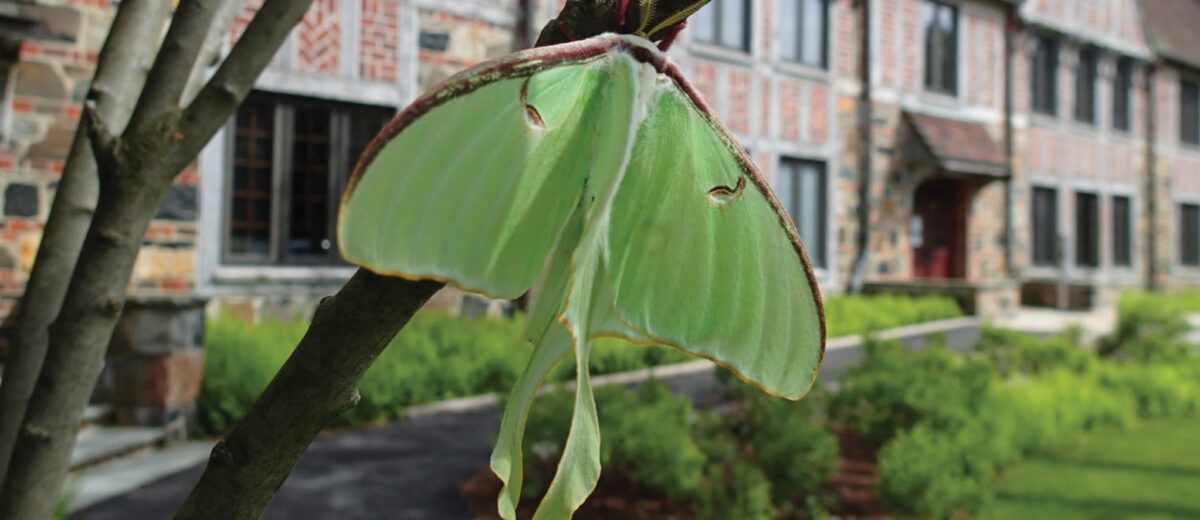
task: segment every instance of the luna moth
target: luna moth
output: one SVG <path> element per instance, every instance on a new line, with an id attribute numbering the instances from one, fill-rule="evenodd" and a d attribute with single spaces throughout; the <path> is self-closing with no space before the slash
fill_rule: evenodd
<path id="1" fill-rule="evenodd" d="M 590 339 L 615 336 L 637 344 L 669 345 L 723 365 L 747 382 L 771 394 L 799 400 L 812 385 L 824 353 L 825 328 L 819 289 L 795 227 L 753 164 L 677 68 L 656 46 L 640 36 L 606 34 L 583 40 L 519 52 L 477 66 L 449 78 L 396 116 L 369 145 L 353 172 L 343 197 L 338 224 L 340 249 L 345 258 L 376 273 L 413 279 L 434 279 L 492 297 L 511 299 L 539 286 L 524 333 L 535 348 L 507 403 L 490 466 L 505 484 L 497 501 L 501 517 L 513 520 L 523 478 L 521 441 L 529 408 L 543 378 L 560 358 L 573 350 L 578 377 L 572 423 L 555 476 L 534 518 L 568 518 L 592 491 L 599 477 L 599 430 L 588 371 Z"/>

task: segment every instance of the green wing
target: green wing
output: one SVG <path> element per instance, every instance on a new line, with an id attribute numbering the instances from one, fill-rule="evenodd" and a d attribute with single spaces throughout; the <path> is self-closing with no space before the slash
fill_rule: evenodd
<path id="1" fill-rule="evenodd" d="M 576 59 L 559 66 L 477 70 L 463 74 L 406 110 L 378 137 L 352 179 L 343 201 L 339 222 L 339 244 L 345 259 L 381 274 L 451 282 L 467 290 L 509 299 L 518 297 L 532 287 L 568 217 L 576 205 L 595 155 L 620 153 L 594 149 L 593 142 L 603 142 L 606 133 L 627 131 L 605 124 L 615 111 L 605 109 L 606 97 L 595 93 L 606 86 L 608 70 L 598 59 Z M 539 64 L 536 60 L 525 59 L 517 64 Z"/>
<path id="2" fill-rule="evenodd" d="M 608 276 L 615 296 L 614 307 L 624 325 L 607 331 L 639 341 L 668 344 L 728 366 L 744 379 L 773 394 L 798 400 L 811 386 L 824 352 L 824 323 L 818 288 L 793 226 L 759 176 L 727 134 L 687 92 L 691 90 L 680 76 L 673 81 L 659 81 L 636 139 L 628 169 L 613 204 L 608 245 Z"/>

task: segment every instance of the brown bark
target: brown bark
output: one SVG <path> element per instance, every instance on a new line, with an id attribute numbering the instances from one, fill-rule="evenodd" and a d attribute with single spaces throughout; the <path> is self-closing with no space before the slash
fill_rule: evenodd
<path id="1" fill-rule="evenodd" d="M 24 295 L 14 315 L 14 325 L 9 338 L 9 357 L 0 391 L 0 485 L 4 480 L 13 447 L 44 359 L 47 345 L 47 328 L 59 310 L 95 207 L 98 189 L 96 164 L 88 138 L 90 119 L 81 119 L 65 164 Z M 169 3 L 165 0 L 128 0 L 120 4 L 107 38 L 101 50 L 90 91 L 87 98 L 93 112 L 117 131 L 124 130 L 154 54 L 154 46 L 146 45 L 145 34 L 158 33 L 165 22 Z"/>
<path id="2" fill-rule="evenodd" d="M 230 520 L 257 519 L 307 448 L 325 425 L 358 402 L 357 383 L 370 365 L 411 317 L 444 284 L 432 281 L 413 282 L 397 278 L 380 276 L 360 269 L 335 296 L 324 299 L 316 310 L 311 326 L 293 353 L 248 413 L 213 450 L 204 473 L 175 516 L 175 520 L 221 519 Z"/>
<path id="3" fill-rule="evenodd" d="M 49 348 L 26 413 L 0 497 L 0 519 L 37 519 L 49 517 L 64 479 L 79 420 L 102 367 L 106 346 L 124 303 L 125 292 L 144 233 L 167 187 L 233 112 L 290 31 L 307 10 L 312 0 L 267 0 L 217 73 L 185 111 L 178 108 L 188 79 L 222 3 L 202 0 L 181 0 L 127 128 L 116 138 L 111 125 L 89 109 L 90 135 L 99 170 L 100 188 L 96 211 L 78 257 L 82 259 L 72 273 L 61 310 L 49 330 Z"/>

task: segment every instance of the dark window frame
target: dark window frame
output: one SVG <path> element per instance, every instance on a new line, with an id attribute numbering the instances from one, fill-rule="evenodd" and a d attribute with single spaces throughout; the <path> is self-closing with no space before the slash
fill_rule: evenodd
<path id="1" fill-rule="evenodd" d="M 1110 199 L 1111 231 L 1111 245 L 1112 265 L 1119 267 L 1131 267 L 1133 262 L 1133 208 L 1132 197 L 1125 195 L 1112 195 Z"/>
<path id="2" fill-rule="evenodd" d="M 793 172 L 796 178 L 791 181 L 791 194 L 784 194 L 782 203 L 798 232 L 802 229 L 798 219 L 800 206 L 803 200 L 804 193 L 801 189 L 800 175 L 804 166 L 815 167 L 818 177 L 818 187 L 816 192 L 819 220 L 816 230 L 818 239 L 804 242 L 810 261 L 815 268 L 827 268 L 829 264 L 828 244 L 830 219 L 828 194 L 829 180 L 828 164 L 824 161 L 790 156 L 780 156 L 778 175 L 785 175 L 785 172 Z M 794 207 L 785 206 L 790 199 Z M 782 188 L 778 179 L 775 186 Z"/>
<path id="3" fill-rule="evenodd" d="M 1095 268 L 1100 266 L 1100 197 L 1096 192 L 1076 191 L 1074 203 L 1075 223 L 1074 249 L 1075 255 L 1075 265 L 1079 267 Z"/>
<path id="4" fill-rule="evenodd" d="M 1200 146 L 1200 82 L 1186 77 L 1181 77 L 1179 84 L 1179 123 L 1180 143 Z"/>
<path id="5" fill-rule="evenodd" d="M 708 5 L 700 8 L 712 10 L 713 22 L 713 39 L 709 40 L 702 38 L 698 31 L 693 32 L 695 41 L 707 45 L 714 46 L 751 55 L 753 10 L 752 2 L 748 0 L 711 0 Z M 742 38 L 737 47 L 723 43 L 725 26 L 721 15 L 724 5 L 729 2 L 738 2 L 742 9 Z M 696 15 L 692 15 L 693 23 L 695 23 Z"/>
<path id="6" fill-rule="evenodd" d="M 958 96 L 958 76 L 959 15 L 958 6 L 937 0 L 923 0 L 921 6 L 921 18 L 923 38 L 923 55 L 924 63 L 923 84 L 926 91 L 952 96 Z M 931 23 L 940 18 L 943 12 L 949 12 L 953 23 L 948 34 L 941 30 L 940 24 Z"/>
<path id="7" fill-rule="evenodd" d="M 1054 187 L 1036 186 L 1031 189 L 1030 202 L 1030 221 L 1031 225 L 1030 248 L 1031 262 L 1034 266 L 1055 267 L 1059 265 L 1059 210 L 1058 189 Z M 1045 199 L 1039 202 L 1039 198 Z"/>
<path id="8" fill-rule="evenodd" d="M 1179 240 L 1178 244 L 1179 250 L 1179 265 L 1193 267 L 1200 267 L 1200 203 L 1179 203 Z"/>
<path id="9" fill-rule="evenodd" d="M 1075 85 L 1074 116 L 1075 122 L 1096 125 L 1096 116 L 1098 72 L 1100 56 L 1099 50 L 1093 47 L 1086 46 L 1079 49 L 1076 59 L 1075 70 Z"/>
<path id="10" fill-rule="evenodd" d="M 1112 106 L 1112 129 L 1119 131 L 1130 132 L 1132 125 L 1132 112 L 1134 63 L 1132 59 L 1122 57 L 1117 60 L 1114 68 Z"/>
<path id="11" fill-rule="evenodd" d="M 1033 48 L 1030 54 L 1030 107 L 1033 112 L 1045 115 L 1053 116 L 1057 115 L 1058 96 L 1059 38 L 1046 34 L 1034 34 L 1031 41 Z"/>
<path id="12" fill-rule="evenodd" d="M 228 123 L 228 133 L 223 211 L 221 253 L 222 263 L 232 265 L 301 266 L 344 265 L 336 244 L 336 217 L 341 195 L 354 164 L 375 132 L 364 133 L 355 125 L 381 126 L 396 113 L 394 108 L 331 101 L 254 91 Z M 270 114 L 269 139 L 271 149 L 265 166 L 258 166 L 269 170 L 269 185 L 266 189 L 269 210 L 264 221 L 256 216 L 248 217 L 260 228 L 263 221 L 269 231 L 266 253 L 235 250 L 233 231 L 238 224 L 234 209 L 239 156 L 238 137 L 242 130 L 239 119 L 244 111 L 257 107 Z M 298 142 L 296 138 L 296 114 L 302 111 L 327 113 L 328 138 L 325 169 L 308 167 L 311 174 L 325 174 L 325 200 L 314 203 L 324 205 L 322 218 L 329 247 L 317 253 L 289 252 L 289 241 L 294 222 L 292 218 L 297 203 L 293 189 L 297 174 L 294 154 Z M 320 187 L 313 185 L 308 187 L 310 191 Z"/>
<path id="13" fill-rule="evenodd" d="M 796 37 L 795 48 L 791 50 L 794 54 L 788 58 L 781 51 L 780 60 L 787 62 L 827 70 L 829 65 L 829 42 L 830 0 L 817 0 L 820 5 L 820 12 L 819 16 L 821 29 L 819 62 L 813 64 L 804 60 L 805 46 L 804 30 L 806 17 L 810 15 L 804 7 L 809 4 L 804 0 L 781 0 L 785 2 L 797 2 Z M 781 31 L 786 30 L 781 27 Z"/>

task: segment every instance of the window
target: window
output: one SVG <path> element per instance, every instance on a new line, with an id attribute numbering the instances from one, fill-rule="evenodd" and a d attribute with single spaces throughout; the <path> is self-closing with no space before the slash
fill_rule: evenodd
<path id="1" fill-rule="evenodd" d="M 827 41 L 828 0 L 781 0 L 780 7 L 779 54 L 781 59 L 814 67 L 825 68 L 827 64 L 826 40 Z"/>
<path id="2" fill-rule="evenodd" d="M 1075 108 L 1074 113 L 1076 121 L 1095 124 L 1096 85 L 1098 62 L 1098 52 L 1092 48 L 1085 48 L 1080 50 L 1076 66 L 1075 83 Z"/>
<path id="3" fill-rule="evenodd" d="M 1132 259 L 1131 243 L 1132 239 L 1131 214 L 1131 199 L 1127 196 L 1113 196 L 1111 212 L 1112 222 L 1112 259 L 1113 265 L 1127 267 L 1131 265 Z"/>
<path id="4" fill-rule="evenodd" d="M 1032 38 L 1031 75 L 1031 91 L 1032 111 L 1055 116 L 1057 108 L 1057 79 L 1058 57 L 1058 41 L 1050 36 L 1038 35 Z"/>
<path id="5" fill-rule="evenodd" d="M 230 262 L 265 264 L 328 264 L 340 262 L 334 243 L 334 228 L 340 194 L 351 169 L 373 136 L 394 113 L 392 109 L 325 102 L 300 98 L 253 94 L 239 109 L 232 125 L 233 141 L 226 205 L 225 259 Z"/>
<path id="6" fill-rule="evenodd" d="M 1093 193 L 1076 192 L 1075 197 L 1075 265 L 1086 267 L 1097 267 L 1099 263 L 1099 213 L 1098 196 Z"/>
<path id="7" fill-rule="evenodd" d="M 780 162 L 780 170 L 776 180 L 775 191 L 781 203 L 794 222 L 812 263 L 816 267 L 823 267 L 827 266 L 826 249 L 826 240 L 827 218 L 825 165 L 820 162 L 787 158 L 782 158 Z"/>
<path id="8" fill-rule="evenodd" d="M 1180 204 L 1180 264 L 1190 266 L 1200 266 L 1200 204 Z"/>
<path id="9" fill-rule="evenodd" d="M 1196 145 L 1200 145 L 1200 86 L 1196 82 L 1181 78 L 1180 89 L 1180 138 L 1183 143 Z"/>
<path id="10" fill-rule="evenodd" d="M 932 0 L 927 0 L 922 4 L 921 11 L 922 22 L 925 38 L 925 87 L 932 91 L 953 95 L 956 93 L 957 25 L 957 12 L 955 7 Z"/>
<path id="11" fill-rule="evenodd" d="M 750 6 L 749 0 L 712 0 L 708 5 L 702 8 L 693 15 L 689 24 L 697 41 L 746 52 L 750 51 Z"/>
<path id="12" fill-rule="evenodd" d="M 1123 58 L 1117 61 L 1113 86 L 1113 104 L 1112 125 L 1115 130 L 1130 131 L 1130 111 L 1133 77 L 1133 61 Z"/>
<path id="13" fill-rule="evenodd" d="M 1031 218 L 1032 230 L 1032 261 L 1034 265 L 1045 266 L 1056 266 L 1058 255 L 1058 223 L 1057 190 L 1052 188 L 1046 188 L 1034 187 L 1032 194 L 1032 214 Z"/>

